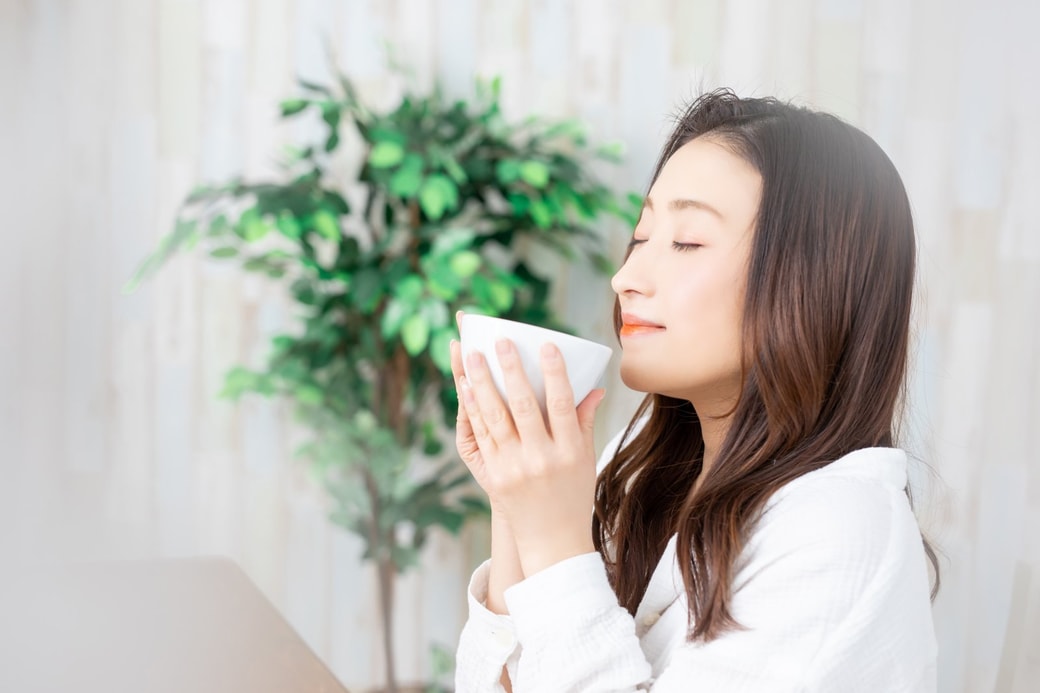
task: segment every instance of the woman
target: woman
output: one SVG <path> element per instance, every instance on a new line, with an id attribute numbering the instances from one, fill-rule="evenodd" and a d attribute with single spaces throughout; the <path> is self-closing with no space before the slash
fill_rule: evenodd
<path id="1" fill-rule="evenodd" d="M 489 497 L 492 509 L 492 558 L 476 571 L 470 585 L 470 615 L 457 650 L 457 691 L 562 691 L 849 692 L 935 691 L 935 650 L 926 559 L 936 561 L 911 512 L 904 451 L 894 448 L 893 429 L 906 373 L 915 252 L 911 213 L 904 187 L 891 162 L 869 136 L 831 116 L 766 99 L 742 99 L 720 90 L 701 97 L 684 113 L 662 152 L 623 266 L 613 278 L 614 322 L 622 347 L 621 376 L 628 387 L 649 393 L 631 423 L 595 464 L 592 418 L 604 392 L 596 390 L 575 408 L 562 360 L 553 346 L 542 350 L 549 414 L 545 424 L 510 342 L 496 345 L 506 375 L 508 403 L 499 398 L 479 354 L 469 362 L 469 379 L 464 378 L 459 347 L 453 344 L 453 365 L 460 396 L 457 445 L 461 456 Z"/>

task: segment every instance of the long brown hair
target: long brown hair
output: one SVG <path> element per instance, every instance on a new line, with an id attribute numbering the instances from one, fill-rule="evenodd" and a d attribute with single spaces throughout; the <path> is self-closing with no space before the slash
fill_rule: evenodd
<path id="1" fill-rule="evenodd" d="M 659 158 L 651 184 L 673 153 L 695 137 L 708 136 L 752 164 L 762 176 L 762 191 L 749 261 L 743 319 L 744 366 L 741 391 L 717 457 L 693 494 L 702 466 L 704 448 L 699 417 L 690 402 L 657 394 L 648 394 L 633 418 L 621 446 L 597 482 L 593 535 L 621 604 L 634 614 L 670 536 L 677 533 L 677 555 L 689 605 L 690 639 L 707 642 L 740 625 L 731 615 L 731 584 L 736 560 L 766 500 L 784 484 L 860 448 L 895 445 L 894 426 L 906 379 L 916 240 L 908 197 L 896 169 L 878 145 L 864 133 L 834 117 L 771 99 L 742 99 L 726 89 L 702 95 L 681 115 Z M 936 574 L 932 599 L 938 590 L 938 564 L 930 543 L 921 537 Z M 615 333 L 621 328 L 620 305 L 614 302 Z M 648 419 L 634 436 L 636 421 Z"/>

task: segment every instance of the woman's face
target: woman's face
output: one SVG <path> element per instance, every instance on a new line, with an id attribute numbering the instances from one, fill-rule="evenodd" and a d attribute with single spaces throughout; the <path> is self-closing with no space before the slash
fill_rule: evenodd
<path id="1" fill-rule="evenodd" d="M 611 281 L 623 313 L 621 375 L 625 384 L 636 390 L 690 400 L 701 415 L 722 413 L 733 405 L 740 388 L 742 314 L 751 241 L 761 194 L 761 177 L 754 167 L 715 141 L 701 137 L 686 143 L 669 158 L 649 192 L 633 236 L 631 254 Z"/>

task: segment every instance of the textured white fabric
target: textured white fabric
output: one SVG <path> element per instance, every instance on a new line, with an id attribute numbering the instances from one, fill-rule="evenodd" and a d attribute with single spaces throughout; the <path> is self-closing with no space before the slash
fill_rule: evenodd
<path id="1" fill-rule="evenodd" d="M 509 616 L 495 615 L 485 608 L 489 562 L 476 569 L 469 587 L 469 618 L 460 637 L 456 666 L 456 693 L 498 691 L 502 668 L 507 665 L 514 693 L 637 691 L 709 693 L 767 692 L 834 693 L 933 693 L 936 689 L 936 644 L 930 606 L 927 566 L 918 527 L 905 495 L 906 455 L 898 449 L 873 448 L 856 451 L 781 488 L 771 497 L 738 562 L 733 587 L 732 613 L 747 630 L 730 632 L 706 645 L 685 642 L 688 605 L 676 563 L 674 536 L 662 556 L 634 618 L 616 602 L 599 553 L 582 554 L 552 566 L 505 590 Z M 615 453 L 617 438 L 605 450 L 598 469 Z"/>

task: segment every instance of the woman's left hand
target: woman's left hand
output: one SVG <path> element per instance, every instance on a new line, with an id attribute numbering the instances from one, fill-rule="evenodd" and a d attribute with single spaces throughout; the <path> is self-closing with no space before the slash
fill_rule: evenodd
<path id="1" fill-rule="evenodd" d="M 471 470 L 481 483 L 493 506 L 503 512 L 515 538 L 520 561 L 526 577 L 566 558 L 594 551 L 591 528 L 595 486 L 595 456 L 593 433 L 595 412 L 605 395 L 602 389 L 593 390 L 576 408 L 562 355 L 554 344 L 546 344 L 541 351 L 541 364 L 545 379 L 547 423 L 524 371 L 514 344 L 504 338 L 496 344 L 497 357 L 503 371 L 508 402 L 503 402 L 493 382 L 485 360 L 480 353 L 471 353 L 467 362 L 468 377 L 462 380 L 460 393 L 481 455 L 474 457 L 482 468 Z"/>

